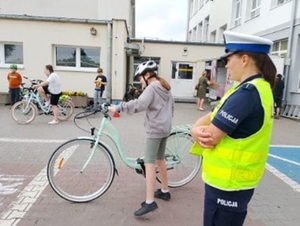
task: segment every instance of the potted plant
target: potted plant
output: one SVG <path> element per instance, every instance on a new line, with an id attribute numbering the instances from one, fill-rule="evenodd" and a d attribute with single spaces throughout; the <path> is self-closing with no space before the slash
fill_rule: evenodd
<path id="1" fill-rule="evenodd" d="M 81 91 L 63 91 L 62 95 L 65 95 L 70 96 L 71 99 L 74 104 L 75 107 L 86 107 L 88 104 L 88 97 L 87 93 L 85 93 Z"/>

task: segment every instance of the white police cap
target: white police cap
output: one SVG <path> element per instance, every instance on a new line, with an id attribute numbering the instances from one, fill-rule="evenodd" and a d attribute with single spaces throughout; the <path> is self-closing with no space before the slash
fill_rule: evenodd
<path id="1" fill-rule="evenodd" d="M 271 40 L 264 38 L 252 35 L 239 33 L 230 31 L 224 31 L 223 37 L 224 35 L 225 48 L 225 52 L 227 53 L 224 57 L 228 56 L 235 52 L 241 51 L 257 53 L 263 53 L 267 54 L 270 52 L 271 46 L 274 44 Z"/>

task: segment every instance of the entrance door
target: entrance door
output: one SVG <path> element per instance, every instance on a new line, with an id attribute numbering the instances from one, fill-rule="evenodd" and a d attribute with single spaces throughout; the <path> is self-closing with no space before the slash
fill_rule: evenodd
<path id="1" fill-rule="evenodd" d="M 194 84 L 193 79 L 194 63 L 184 62 L 172 62 L 172 73 L 171 80 L 172 92 L 174 96 L 174 97 L 185 98 L 193 98 L 194 94 Z"/>

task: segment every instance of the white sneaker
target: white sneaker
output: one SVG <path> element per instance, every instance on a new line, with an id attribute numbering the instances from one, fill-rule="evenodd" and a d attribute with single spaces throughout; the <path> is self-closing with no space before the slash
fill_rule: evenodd
<path id="1" fill-rule="evenodd" d="M 47 123 L 50 125 L 54 125 L 59 123 L 59 121 L 54 119 L 51 121 Z"/>

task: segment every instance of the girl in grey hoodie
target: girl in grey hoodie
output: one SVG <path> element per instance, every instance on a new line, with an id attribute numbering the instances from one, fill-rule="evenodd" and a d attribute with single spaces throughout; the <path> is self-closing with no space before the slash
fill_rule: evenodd
<path id="1" fill-rule="evenodd" d="M 168 201 L 171 197 L 168 187 L 167 172 L 166 165 L 164 159 L 167 138 L 169 135 L 171 130 L 174 107 L 174 103 L 172 95 L 170 91 L 171 89 L 170 85 L 163 79 L 157 75 L 157 64 L 153 61 L 147 61 L 138 66 L 135 73 L 135 79 L 138 79 L 142 84 L 144 90 L 139 98 L 128 102 L 123 102 L 117 106 L 108 108 L 112 112 L 123 111 L 132 114 L 143 111 L 146 112 L 144 124 L 147 136 L 145 155 L 146 179 L 147 191 L 146 200 L 141 205 L 140 209 L 134 212 L 134 216 L 141 216 L 158 208 L 157 204 L 154 200 L 154 197 Z M 158 167 L 161 179 L 161 188 L 155 191 L 156 175 L 155 164 Z"/>

